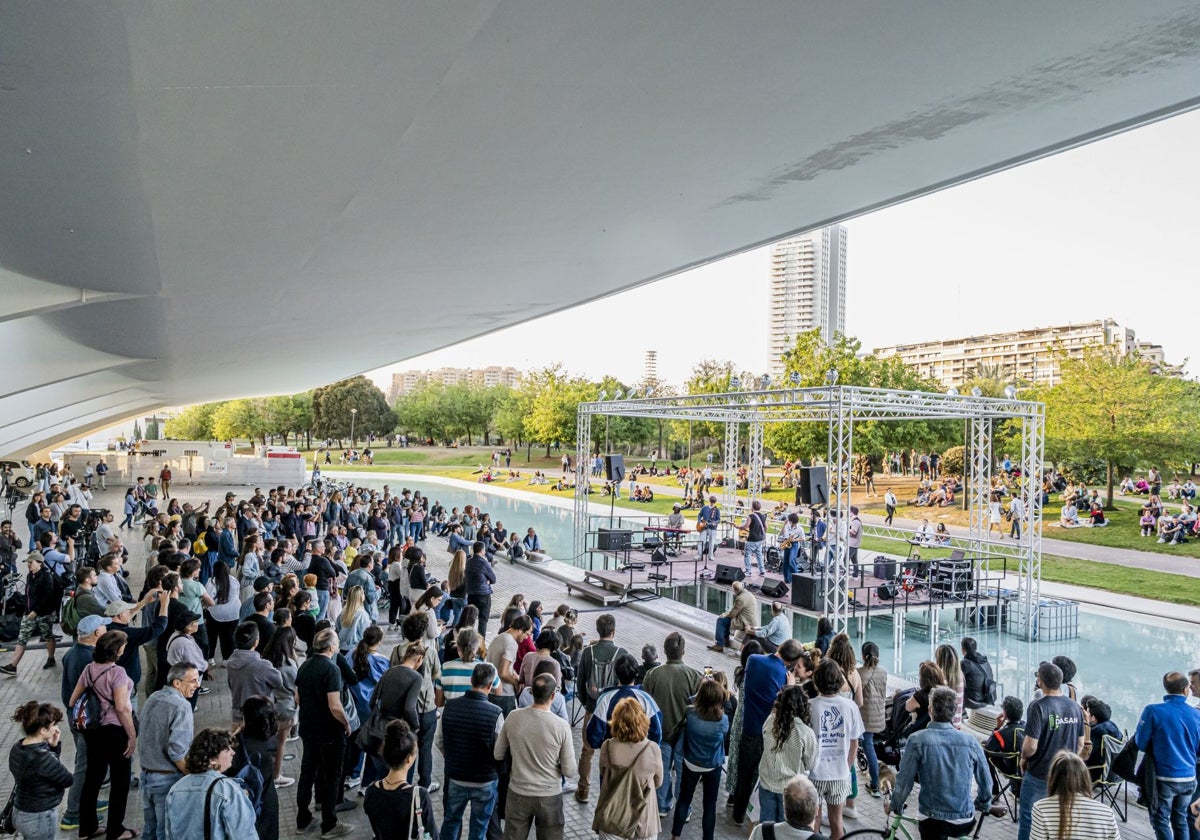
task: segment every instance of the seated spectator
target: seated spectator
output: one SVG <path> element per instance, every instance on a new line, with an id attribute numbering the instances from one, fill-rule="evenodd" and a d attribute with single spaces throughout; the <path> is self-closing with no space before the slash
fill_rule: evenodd
<path id="1" fill-rule="evenodd" d="M 996 770 L 1010 776 L 1019 776 L 1018 762 L 1023 740 L 1024 723 L 1023 719 L 1024 705 L 1018 697 L 1006 696 L 1003 701 L 1001 715 L 997 717 L 996 729 L 983 747 L 993 765 L 993 797 L 999 796 L 999 781 L 996 775 Z M 1015 781 L 1013 785 L 1014 793 L 1019 795 L 1020 781 Z"/>
<path id="2" fill-rule="evenodd" d="M 1073 502 L 1069 501 L 1063 506 L 1060 516 L 1060 524 L 1064 527 L 1078 527 L 1080 523 L 1077 510 Z"/>
<path id="3" fill-rule="evenodd" d="M 943 546 L 950 544 L 950 536 L 946 527 L 945 523 L 937 523 L 933 544 Z"/>
<path id="4" fill-rule="evenodd" d="M 1177 518 L 1172 516 L 1163 516 L 1159 522 L 1159 534 L 1158 543 L 1175 544 L 1183 544 L 1187 541 L 1184 538 L 1184 528 Z"/>
<path id="5" fill-rule="evenodd" d="M 1179 478 L 1174 478 L 1166 490 L 1168 499 L 1175 500 L 1180 499 L 1181 497 L 1182 488 L 1178 479 Z"/>
<path id="6" fill-rule="evenodd" d="M 1143 509 L 1140 519 L 1141 533 L 1142 538 L 1154 535 L 1156 528 L 1156 521 L 1154 515 L 1149 510 Z"/>
<path id="7" fill-rule="evenodd" d="M 1131 495 L 1137 492 L 1135 483 L 1128 475 L 1121 480 L 1119 486 L 1119 490 L 1122 494 Z"/>
<path id="8" fill-rule="evenodd" d="M 1093 503 L 1089 512 L 1090 524 L 1091 527 L 1103 527 L 1108 524 L 1103 509 L 1099 503 Z"/>
<path id="9" fill-rule="evenodd" d="M 1197 494 L 1197 488 L 1195 483 L 1189 478 L 1182 486 L 1180 495 L 1182 499 L 1190 501 L 1195 499 Z"/>
<path id="10" fill-rule="evenodd" d="M 1085 744 L 1085 761 L 1090 771 L 1093 782 L 1097 781 L 1102 777 L 1105 759 L 1103 745 L 1103 739 L 1106 734 L 1120 741 L 1124 737 L 1117 725 L 1111 721 L 1111 708 L 1097 697 L 1084 697 L 1081 705 L 1085 713 L 1085 721 L 1088 727 L 1088 740 Z"/>
<path id="11" fill-rule="evenodd" d="M 1135 482 L 1133 493 L 1136 494 L 1143 494 L 1148 495 L 1150 492 L 1150 484 L 1144 479 L 1140 479 Z"/>

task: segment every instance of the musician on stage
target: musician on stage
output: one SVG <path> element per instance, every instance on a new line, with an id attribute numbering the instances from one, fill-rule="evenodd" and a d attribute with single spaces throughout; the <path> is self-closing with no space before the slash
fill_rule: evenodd
<path id="1" fill-rule="evenodd" d="M 715 549 L 717 538 L 717 533 L 721 518 L 721 513 L 717 505 L 717 499 L 715 495 L 710 495 L 707 503 L 700 509 L 697 519 L 697 527 L 700 532 L 700 557 L 715 558 Z"/>
<path id="2" fill-rule="evenodd" d="M 781 572 L 785 582 L 790 586 L 793 575 L 799 572 L 798 556 L 805 538 L 805 533 L 798 514 L 794 512 L 788 515 L 780 536 L 780 547 L 782 551 L 782 561 Z"/>

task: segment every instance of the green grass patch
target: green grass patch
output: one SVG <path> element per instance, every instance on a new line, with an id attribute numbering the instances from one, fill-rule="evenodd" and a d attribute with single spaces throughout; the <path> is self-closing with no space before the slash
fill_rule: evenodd
<path id="1" fill-rule="evenodd" d="M 1184 557 L 1200 558 L 1200 540 L 1193 539 L 1182 545 L 1159 544 L 1156 536 L 1144 537 L 1140 535 L 1139 519 L 1141 514 L 1141 503 L 1118 502 L 1116 511 L 1105 512 L 1110 524 L 1102 528 L 1063 528 L 1049 523 L 1058 521 L 1058 508 L 1048 508 L 1043 530 L 1043 538 L 1125 549 L 1137 550 Z"/>
<path id="2" fill-rule="evenodd" d="M 1189 606 L 1200 606 L 1200 579 L 1187 576 L 1054 555 L 1042 555 L 1042 576 L 1044 580 Z"/>

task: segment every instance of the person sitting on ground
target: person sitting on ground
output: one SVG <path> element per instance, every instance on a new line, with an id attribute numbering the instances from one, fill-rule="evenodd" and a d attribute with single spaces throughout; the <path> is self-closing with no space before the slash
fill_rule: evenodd
<path id="1" fill-rule="evenodd" d="M 643 493 L 643 501 L 647 503 L 654 501 L 654 494 L 651 488 L 647 485 L 642 487 Z"/>
<path id="2" fill-rule="evenodd" d="M 1152 512 L 1144 508 L 1139 521 L 1141 528 L 1141 536 L 1145 537 L 1154 536 L 1156 525 L 1156 520 Z"/>
<path id="3" fill-rule="evenodd" d="M 1131 495 L 1136 492 L 1136 487 L 1134 482 L 1130 476 L 1125 476 L 1121 481 L 1119 485 L 1119 490 L 1122 494 Z"/>
<path id="4" fill-rule="evenodd" d="M 1175 544 L 1185 544 L 1183 527 L 1176 517 L 1172 516 L 1163 516 L 1159 522 L 1159 534 L 1158 543 Z"/>
<path id="5" fill-rule="evenodd" d="M 1062 508 L 1060 516 L 1060 523 L 1062 527 L 1078 527 L 1080 524 L 1077 509 L 1072 501 L 1068 501 Z"/>
<path id="6" fill-rule="evenodd" d="M 1197 494 L 1197 485 L 1189 478 L 1183 485 L 1181 491 L 1181 498 L 1190 501 L 1196 498 Z"/>
<path id="7" fill-rule="evenodd" d="M 1092 503 L 1089 515 L 1090 520 L 1089 527 L 1105 527 L 1108 523 L 1102 507 L 1099 503 Z"/>

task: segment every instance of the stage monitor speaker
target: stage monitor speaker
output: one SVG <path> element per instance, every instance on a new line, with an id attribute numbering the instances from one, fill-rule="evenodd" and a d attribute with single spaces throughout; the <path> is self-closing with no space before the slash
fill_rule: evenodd
<path id="1" fill-rule="evenodd" d="M 792 605 L 808 610 L 818 612 L 823 611 L 825 604 L 825 586 L 829 582 L 820 575 L 812 574 L 797 573 L 792 576 L 791 595 Z"/>
<path id="2" fill-rule="evenodd" d="M 625 529 L 612 529 L 600 527 L 598 532 L 597 543 L 597 548 L 602 551 L 625 551 L 630 549 L 632 545 L 632 531 Z"/>
<path id="3" fill-rule="evenodd" d="M 826 468 L 822 466 L 800 467 L 799 483 L 796 489 L 796 503 L 806 505 L 822 505 L 827 503 L 827 479 Z"/>
<path id="4" fill-rule="evenodd" d="M 743 580 L 745 576 L 743 569 L 739 566 L 732 564 L 717 563 L 714 583 L 729 585 L 734 582 Z"/>
<path id="5" fill-rule="evenodd" d="M 777 575 L 769 574 L 765 575 L 761 584 L 760 591 L 763 596 L 774 599 L 783 597 L 788 593 L 789 588 L 782 577 Z"/>
<path id="6" fill-rule="evenodd" d="M 605 458 L 606 479 L 613 482 L 620 483 L 624 481 L 625 477 L 625 468 L 622 454 L 607 454 Z"/>

